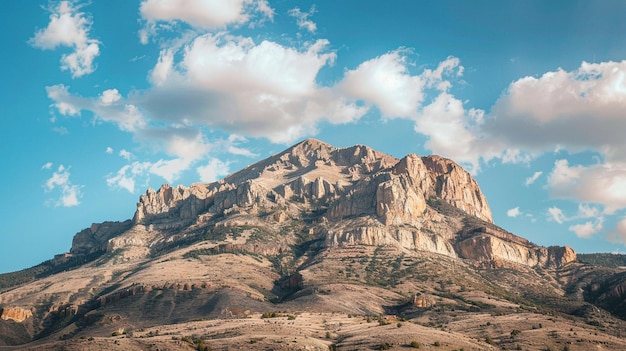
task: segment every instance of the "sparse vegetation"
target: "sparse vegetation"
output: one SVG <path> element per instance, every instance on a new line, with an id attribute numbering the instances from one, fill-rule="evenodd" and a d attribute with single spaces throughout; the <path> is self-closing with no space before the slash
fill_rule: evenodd
<path id="1" fill-rule="evenodd" d="M 412 342 L 411 340 L 410 347 L 414 348 L 418 349 L 416 348 L 420 348 L 420 343 L 417 341 L 413 340 Z"/>

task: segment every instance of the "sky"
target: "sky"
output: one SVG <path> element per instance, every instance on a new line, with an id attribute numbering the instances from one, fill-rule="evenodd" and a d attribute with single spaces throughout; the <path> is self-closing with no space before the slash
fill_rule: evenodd
<path id="1" fill-rule="evenodd" d="M 0 57 L 0 165 L 5 194 L 0 205 L 0 273 L 32 266 L 70 249 L 73 235 L 94 223 L 132 219 L 140 195 L 165 183 L 189 185 L 195 182 L 212 182 L 311 136 L 341 148 L 361 143 L 393 156 L 440 154 L 461 164 L 477 179 L 490 204 L 496 224 L 542 246 L 569 245 L 579 252 L 626 252 L 626 26 L 626 1 L 520 1 L 218 0 L 75 0 L 67 1 L 0 1 L 0 41 L 4 48 Z"/>

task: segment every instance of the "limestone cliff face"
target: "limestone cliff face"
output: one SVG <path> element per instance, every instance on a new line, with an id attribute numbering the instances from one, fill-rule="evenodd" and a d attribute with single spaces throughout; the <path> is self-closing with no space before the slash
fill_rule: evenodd
<path id="1" fill-rule="evenodd" d="M 523 239 L 510 234 L 493 230 L 485 230 L 469 238 L 459 241 L 456 245 L 457 251 L 460 257 L 473 260 L 477 262 L 488 263 L 497 266 L 501 266 L 506 262 L 510 262 L 530 266 L 538 266 L 552 268 L 561 267 L 568 263 L 576 260 L 576 253 L 569 247 L 559 247 L 555 246 L 546 248 L 537 246 L 530 243 Z"/>
<path id="2" fill-rule="evenodd" d="M 5 307 L 1 309 L 0 316 L 1 320 L 12 320 L 16 322 L 20 323 L 29 318 L 33 316 L 33 315 L 31 310 L 18 307 Z"/>
<path id="3" fill-rule="evenodd" d="M 403 228 L 384 226 L 363 226 L 359 227 L 345 226 L 342 228 L 334 229 L 329 231 L 326 237 L 326 245 L 329 247 L 343 247 L 353 245 L 385 246 L 389 245 L 402 247 L 402 248 L 415 251 L 427 251 L 440 254 L 451 257 L 458 257 L 451 243 L 442 236 L 435 234 L 430 234 L 417 230 L 411 230 Z"/>
<path id="4" fill-rule="evenodd" d="M 90 227 L 81 231 L 74 236 L 70 253 L 77 255 L 85 255 L 100 251 L 106 250 L 108 241 L 109 239 L 118 235 L 129 229 L 132 225 L 131 221 L 126 221 L 122 222 L 106 222 L 98 224 L 94 224 Z"/>
<path id="5" fill-rule="evenodd" d="M 381 222 L 388 225 L 409 224 L 416 224 L 422 221 L 427 206 L 426 200 L 430 198 L 438 198 L 470 215 L 488 222 L 493 222 L 490 209 L 485 198 L 476 182 L 469 173 L 450 160 L 437 156 L 419 157 L 415 155 L 409 155 L 395 163 L 393 168 L 362 180 L 350 192 L 331 207 L 329 214 L 330 218 L 337 218 L 362 215 L 375 211 Z"/>

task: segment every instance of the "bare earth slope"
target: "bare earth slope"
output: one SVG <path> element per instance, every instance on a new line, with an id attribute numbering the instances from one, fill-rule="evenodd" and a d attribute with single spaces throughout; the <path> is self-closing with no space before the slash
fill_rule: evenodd
<path id="1" fill-rule="evenodd" d="M 214 183 L 173 187 L 166 185 L 142 195 L 132 221 L 95 224 L 75 235 L 70 251 L 31 269 L 0 276 L 0 349 L 132 350 L 238 349 L 400 349 L 419 344 L 421 349 L 458 350 L 524 349 L 623 350 L 626 344 L 622 337 L 626 280 L 623 268 L 578 263 L 575 252 L 569 247 L 540 247 L 493 224 L 491 210 L 476 181 L 455 162 L 438 156 L 394 158 L 361 145 L 340 149 L 311 138 Z"/>

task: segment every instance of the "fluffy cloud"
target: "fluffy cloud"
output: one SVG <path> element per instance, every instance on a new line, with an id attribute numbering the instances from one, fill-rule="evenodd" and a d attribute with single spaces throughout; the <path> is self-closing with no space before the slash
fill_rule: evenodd
<path id="1" fill-rule="evenodd" d="M 518 217 L 522 213 L 519 208 L 520 207 L 514 207 L 516 208 L 512 208 L 508 210 L 507 211 L 507 216 L 510 217 L 514 218 Z"/>
<path id="2" fill-rule="evenodd" d="M 140 14 L 146 22 L 145 26 L 140 32 L 140 39 L 143 44 L 147 43 L 150 37 L 158 31 L 157 23 L 164 22 L 182 21 L 194 27 L 202 29 L 214 29 L 224 27 L 233 24 L 242 24 L 249 21 L 254 13 L 258 13 L 265 19 L 273 20 L 274 12 L 266 0 L 143 0 L 140 6 Z"/>
<path id="3" fill-rule="evenodd" d="M 535 183 L 535 181 L 544 173 L 541 171 L 537 171 L 530 177 L 526 178 L 525 182 L 525 186 L 529 186 Z"/>
<path id="4" fill-rule="evenodd" d="M 64 54 L 61 59 L 61 68 L 64 70 L 69 70 L 74 78 L 80 77 L 84 75 L 92 73 L 95 69 L 93 60 L 100 54 L 99 41 L 89 38 L 89 32 L 93 23 L 89 16 L 84 13 L 79 11 L 82 5 L 75 5 L 75 1 L 62 1 L 55 7 L 50 7 L 50 21 L 45 29 L 38 30 L 33 37 L 28 42 L 35 47 L 46 50 L 63 46 L 71 48 L 73 52 L 69 54 Z"/>
<path id="5" fill-rule="evenodd" d="M 496 117 L 489 126 L 489 130 L 509 141 L 528 148 L 552 149 L 556 145 L 572 149 L 588 148 L 601 151 L 608 155 L 623 158 L 626 152 L 624 147 L 626 143 L 620 131 L 626 129 L 626 119 L 623 112 L 626 107 L 626 61 L 620 62 L 606 62 L 594 64 L 583 62 L 577 70 L 570 72 L 560 69 L 553 72 L 548 72 L 538 78 L 526 77 L 513 82 L 492 109 L 492 114 Z"/>
<path id="6" fill-rule="evenodd" d="M 109 174 L 106 178 L 107 185 L 112 188 L 117 188 L 124 189 L 133 194 L 135 191 L 136 178 L 145 174 L 146 171 L 150 169 L 151 165 L 149 162 L 134 162 L 131 164 L 124 166 L 114 174 Z"/>
<path id="7" fill-rule="evenodd" d="M 82 195 L 81 186 L 72 184 L 70 180 L 70 171 L 61 164 L 52 175 L 44 184 L 44 190 L 47 192 L 51 192 L 56 190 L 60 192 L 59 200 L 54 201 L 54 206 L 72 207 L 80 204 L 79 199 Z M 51 169 L 53 163 L 46 163 L 42 169 Z"/>
<path id="8" fill-rule="evenodd" d="M 603 228 L 603 220 L 598 220 L 594 222 L 588 221 L 582 224 L 571 225 L 568 229 L 573 232 L 579 237 L 584 238 L 589 238 L 594 234 L 600 232 Z"/>
<path id="9" fill-rule="evenodd" d="M 69 87 L 62 84 L 46 87 L 48 97 L 54 101 L 54 106 L 61 115 L 72 116 L 78 116 L 82 110 L 90 111 L 100 118 L 105 121 L 116 123 L 121 130 L 128 131 L 133 131 L 145 127 L 146 121 L 136 105 L 123 102 L 119 93 L 116 89 L 105 90 L 99 98 L 85 98 L 69 93 Z"/>
<path id="10" fill-rule="evenodd" d="M 303 12 L 297 7 L 294 8 L 288 11 L 288 15 L 295 18 L 297 24 L 300 29 L 305 29 L 311 33 L 315 33 L 317 29 L 317 24 L 308 18 L 315 13 L 315 6 L 312 6 L 308 12 Z"/>
<path id="11" fill-rule="evenodd" d="M 198 167 L 197 171 L 201 181 L 207 183 L 213 182 L 220 178 L 229 174 L 229 168 L 228 163 L 225 163 L 216 158 L 212 158 L 206 165 Z"/>
<path id="12" fill-rule="evenodd" d="M 347 71 L 340 85 L 342 92 L 355 99 L 376 105 L 385 117 L 415 117 L 419 106 L 424 99 L 424 88 L 426 84 L 423 78 L 418 75 L 411 75 L 408 68 L 406 51 L 397 50 L 364 62 L 359 65 L 356 69 Z"/>
<path id="13" fill-rule="evenodd" d="M 548 209 L 548 219 L 556 222 L 559 224 L 566 222 L 574 221 L 584 219 L 593 219 L 577 224 L 571 225 L 567 228 L 579 237 L 584 238 L 588 238 L 597 233 L 603 230 L 604 217 L 599 208 L 586 204 L 579 204 L 577 213 L 572 216 L 568 216 L 559 208 L 555 206 Z"/>
<path id="14" fill-rule="evenodd" d="M 124 149 L 122 149 L 121 151 L 120 149 L 119 156 L 120 156 L 126 160 L 129 161 L 133 158 L 133 154 Z"/>
<path id="15" fill-rule="evenodd" d="M 183 119 L 199 125 L 206 125 L 241 134 L 266 137 L 272 141 L 286 143 L 306 135 L 314 134 L 317 122 L 324 120 L 340 123 L 356 120 L 367 111 L 334 92 L 331 88 L 318 86 L 316 78 L 320 69 L 334 61 L 336 54 L 326 51 L 327 41 L 320 40 L 300 48 L 288 47 L 267 40 L 257 44 L 250 38 L 233 38 L 222 35 L 205 34 L 197 37 L 184 48 L 181 61 L 177 63 L 173 60 L 174 53 L 170 50 L 164 50 L 152 74 L 155 87 L 141 96 L 140 104 L 156 119 L 163 121 L 178 122 Z"/>
<path id="16" fill-rule="evenodd" d="M 589 166 L 570 166 L 568 160 L 557 160 L 552 171 L 548 177 L 548 186 L 553 197 L 601 204 L 605 206 L 605 212 L 610 215 L 619 209 L 626 208 L 626 163 L 609 163 L 597 164 Z"/>
<path id="17" fill-rule="evenodd" d="M 552 220 L 560 224 L 561 224 L 568 219 L 567 218 L 561 209 L 555 206 L 552 207 L 548 209 L 549 220 Z"/>

